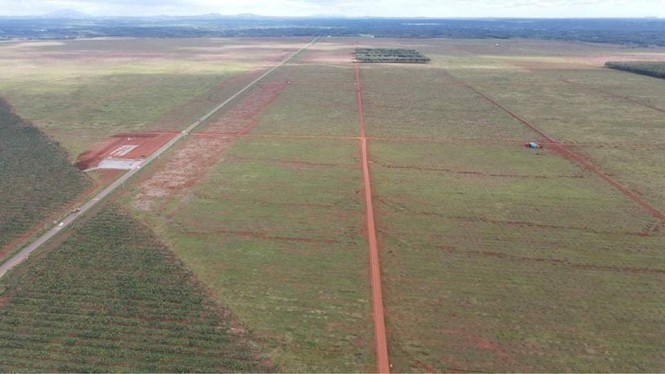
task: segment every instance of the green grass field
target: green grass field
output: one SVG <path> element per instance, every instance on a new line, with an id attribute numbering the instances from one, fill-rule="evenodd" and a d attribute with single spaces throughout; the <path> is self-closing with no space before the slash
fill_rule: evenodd
<path id="1" fill-rule="evenodd" d="M 531 152 L 518 147 L 377 142 L 372 145 L 379 231 L 382 240 L 385 298 L 392 358 L 398 371 L 426 370 L 449 371 L 460 369 L 475 371 L 659 371 L 658 334 L 653 334 L 653 326 L 663 322 L 659 313 L 663 262 L 659 251 L 665 244 L 662 235 L 647 237 L 640 234 L 655 222 L 599 180 L 554 155 Z"/>
<path id="2" fill-rule="evenodd" d="M 213 300 L 192 274 L 147 228 L 139 224 L 118 208 L 110 207 L 76 229 L 68 239 L 56 248 L 37 256 L 2 280 L 0 319 L 0 370 L 10 372 L 180 372 L 269 371 L 275 369 L 256 348 L 236 319 Z"/>
<path id="3" fill-rule="evenodd" d="M 4 280 L 6 289 L 0 297 L 0 333 L 13 337 L 0 346 L 0 368 L 9 371 L 162 371 L 277 370 L 289 372 L 372 372 L 376 366 L 354 69 L 351 52 L 357 47 L 415 49 L 433 59 L 428 65 L 361 65 L 360 71 L 381 265 L 390 360 L 393 372 L 662 372 L 665 368 L 662 350 L 665 223 L 595 172 L 557 151 L 564 146 L 662 212 L 664 198 L 663 152 L 665 99 L 661 80 L 603 68 L 605 60 L 656 59 L 664 50 L 530 40 L 324 39 L 241 97 L 150 167 L 118 200 L 142 226 L 117 209 L 106 210 L 77 229 L 63 245 L 32 260 Z M 38 121 L 54 138 L 76 131 L 82 137 L 62 140 L 70 153 L 110 133 L 114 125 L 124 129 L 179 129 L 177 124 L 243 86 L 258 56 L 271 63 L 303 40 L 250 40 L 137 41 L 124 48 L 119 43 L 6 44 L 4 53 L 55 58 L 63 69 L 45 70 L 44 87 L 35 86 L 26 64 L 0 74 L 13 79 L 0 82 L 0 91 L 23 102 L 18 108 L 37 117 L 57 118 L 57 126 Z M 77 113 L 29 104 L 30 90 L 59 90 L 47 77 L 68 76 L 64 58 L 104 50 L 97 60 L 110 65 L 120 58 L 120 72 L 101 77 L 97 67 L 63 81 L 62 106 L 122 90 L 97 117 L 75 106 Z M 563 144 L 530 150 L 523 143 L 547 140 L 515 116 Z M 132 100 L 146 107 L 145 111 L 118 112 Z M 164 318 L 162 297 L 179 305 Z M 51 305 L 52 297 L 68 287 L 77 290 Z M 138 60 L 126 61 L 122 51 L 142 51 Z M 71 309 L 106 311 L 98 318 Z M 129 357 L 120 353 L 120 343 L 132 346 Z M 248 125 L 246 136 L 227 135 Z M 209 325 L 216 326 L 211 336 L 202 338 Z M 135 364 L 119 365 L 127 357 Z M 112 343 L 99 343 L 108 334 Z"/>
<path id="4" fill-rule="evenodd" d="M 366 245 L 362 232 L 363 206 L 357 195 L 361 183 L 357 140 L 353 139 L 321 139 L 320 136 L 356 136 L 357 126 L 352 66 L 319 66 L 311 61 L 326 52 L 315 50 L 277 71 L 264 84 L 288 83 L 271 104 L 259 110 L 257 127 L 250 133 L 260 137 L 237 140 L 223 156 L 224 161 L 209 169 L 197 185 L 158 200 L 147 213 L 138 215 L 153 224 L 166 237 L 178 255 L 256 334 L 264 339 L 276 363 L 285 371 L 365 371 L 373 369 L 373 345 Z M 198 131 L 207 132 L 205 125 Z"/>
<path id="5" fill-rule="evenodd" d="M 665 322 L 660 314 L 664 265 L 660 251 L 665 245 L 665 238 L 658 228 L 662 223 L 592 173 L 546 149 L 533 151 L 519 144 L 539 136 L 462 84 L 469 84 L 555 138 L 579 143 L 573 148 L 660 207 L 662 175 L 656 171 L 660 161 L 658 140 L 665 129 L 660 125 L 662 113 L 641 104 L 660 105 L 653 83 L 647 81 L 642 96 L 628 102 L 621 94 L 639 91 L 620 73 L 588 67 L 569 67 L 562 56 L 539 56 L 540 50 L 521 50 L 518 56 L 491 56 L 493 45 L 444 42 L 423 48 L 436 61 L 429 67 L 373 66 L 363 69 L 366 115 L 371 135 L 391 138 L 372 141 L 370 148 L 382 254 L 389 347 L 395 371 L 662 371 L 663 359 L 658 340 Z M 528 71 L 510 62 L 521 63 L 527 56 L 534 67 L 551 64 L 549 69 Z M 602 76 L 602 85 L 581 80 L 583 69 Z M 635 150 L 627 143 L 656 144 Z M 409 96 L 400 95 L 398 87 L 408 87 Z M 633 85 L 644 83 L 643 77 L 636 77 Z M 553 60 L 560 64 L 558 69 L 551 68 Z M 398 139 L 405 134 L 414 139 Z"/>
<path id="6" fill-rule="evenodd" d="M 276 362 L 284 371 L 347 371 L 370 370 L 372 366 L 372 343 L 366 263 L 366 245 L 361 233 L 362 207 L 355 195 L 360 182 L 354 141 L 290 140 L 257 140 L 239 141 L 225 156 L 226 160 L 212 169 L 200 184 L 178 202 L 164 202 L 165 209 L 157 219 L 167 219 L 158 224 L 179 256 L 252 330 L 265 339 Z"/>
<path id="7" fill-rule="evenodd" d="M 305 39 L 240 41 L 232 39 L 169 39 L 162 40 L 134 39 L 101 41 L 94 40 L 22 43 L 4 43 L 0 48 L 0 94 L 10 100 L 21 116 L 34 122 L 50 136 L 64 146 L 72 159 L 92 145 L 118 133 L 138 131 L 176 131 L 185 127 L 197 118 L 253 80 L 252 72 L 272 66 L 305 44 Z"/>

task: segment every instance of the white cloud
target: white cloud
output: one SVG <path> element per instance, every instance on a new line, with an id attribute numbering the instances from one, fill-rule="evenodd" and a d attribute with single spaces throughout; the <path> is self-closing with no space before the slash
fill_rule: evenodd
<path id="1" fill-rule="evenodd" d="M 62 9 L 72 9 L 96 15 L 155 15 L 162 14 L 187 15 L 214 12 L 225 14 L 252 13 L 283 16 L 302 16 L 322 14 L 350 16 L 387 16 L 391 17 L 410 16 L 449 17 L 627 17 L 658 16 L 665 17 L 665 0 L 465 0 L 283 0 L 0 0 L 0 14 L 13 15 L 39 14 Z"/>

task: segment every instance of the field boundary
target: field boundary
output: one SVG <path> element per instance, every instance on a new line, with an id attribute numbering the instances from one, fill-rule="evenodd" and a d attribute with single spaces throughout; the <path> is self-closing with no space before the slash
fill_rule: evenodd
<path id="1" fill-rule="evenodd" d="M 369 158 L 366 132 L 365 127 L 359 64 L 358 62 L 354 62 L 356 85 L 357 112 L 359 125 L 359 139 L 363 177 L 365 206 L 366 210 L 367 240 L 368 238 L 370 261 L 370 273 L 372 293 L 373 316 L 374 320 L 377 367 L 377 372 L 382 373 L 389 373 L 390 369 L 386 335 L 385 316 L 383 302 L 379 250 L 378 246 L 374 213 L 369 164 Z"/>

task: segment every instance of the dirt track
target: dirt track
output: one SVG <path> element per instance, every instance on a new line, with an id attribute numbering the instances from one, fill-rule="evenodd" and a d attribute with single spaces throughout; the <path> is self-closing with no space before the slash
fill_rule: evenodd
<path id="1" fill-rule="evenodd" d="M 571 150 L 565 145 L 542 131 L 526 120 L 505 107 L 492 98 L 478 90 L 466 82 L 461 82 L 468 88 L 512 117 L 539 135 L 540 137 L 548 142 L 551 149 L 562 157 L 577 163 L 585 169 L 590 171 L 595 174 L 618 191 L 638 205 L 645 209 L 651 215 L 655 218 L 665 222 L 665 214 L 653 206 L 636 193 L 623 185 L 613 178 L 601 170 L 594 164 L 581 155 Z"/>
<path id="2" fill-rule="evenodd" d="M 359 63 L 354 63 L 356 82 L 356 90 L 359 130 L 359 136 L 364 189 L 364 196 L 366 212 L 367 239 L 368 239 L 370 259 L 370 271 L 372 294 L 373 315 L 375 328 L 376 356 L 377 364 L 377 372 L 382 373 L 389 373 L 390 369 L 386 335 L 382 290 L 380 261 L 375 222 L 369 165 L 369 158 L 363 111 L 362 93 Z"/>

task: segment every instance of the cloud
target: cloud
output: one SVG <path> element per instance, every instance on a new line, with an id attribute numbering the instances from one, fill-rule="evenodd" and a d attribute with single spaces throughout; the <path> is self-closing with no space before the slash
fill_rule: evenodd
<path id="1" fill-rule="evenodd" d="M 297 16 L 324 14 L 347 16 L 387 16 L 392 17 L 411 16 L 448 17 L 577 17 L 581 16 L 604 17 L 621 16 L 625 17 L 658 16 L 665 16 L 665 7 L 662 0 L 455 0 L 256 0 L 0 0 L 0 14 L 13 15 L 41 14 L 56 10 L 71 9 L 97 15 L 157 15 L 161 14 L 188 15 L 215 12 L 226 14 L 251 13 L 284 16 L 290 15 Z"/>

